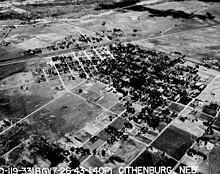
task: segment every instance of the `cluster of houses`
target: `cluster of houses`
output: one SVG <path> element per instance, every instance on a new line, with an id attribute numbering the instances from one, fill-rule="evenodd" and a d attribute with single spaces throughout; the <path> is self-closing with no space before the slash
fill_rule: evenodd
<path id="1" fill-rule="evenodd" d="M 111 40 L 125 36 L 124 32 L 120 29 L 115 28 L 112 30 L 105 30 L 98 32 L 96 32 L 96 35 L 102 37 L 106 37 L 110 40 Z"/>
<path id="2" fill-rule="evenodd" d="M 204 89 L 204 84 L 202 83 L 198 85 L 200 79 L 197 74 L 197 68 L 184 65 L 184 61 L 182 59 L 182 55 L 175 57 L 175 58 L 164 53 L 149 50 L 145 50 L 136 45 L 116 43 L 117 44 L 110 45 L 108 49 L 112 55 L 107 54 L 108 50 L 104 51 L 98 47 L 87 51 L 82 51 L 64 55 L 52 57 L 53 66 L 49 67 L 45 70 L 49 77 L 57 76 L 56 68 L 61 75 L 73 73 L 83 78 L 98 80 L 103 83 L 108 84 L 105 90 L 108 91 L 114 91 L 121 94 L 121 99 L 125 106 L 126 112 L 121 116 L 128 120 L 138 124 L 148 126 L 145 128 L 141 128 L 138 132 L 141 134 L 147 134 L 150 130 L 154 130 L 159 126 L 160 122 L 169 123 L 178 115 L 175 111 L 171 111 L 166 107 L 168 106 L 167 101 L 181 101 L 185 104 L 190 101 L 189 99 L 199 94 Z M 113 136 L 106 142 L 110 146 L 121 140 L 125 140 L 128 138 L 127 133 L 134 127 L 131 123 L 125 125 L 120 131 L 109 125 L 104 131 Z M 81 149 L 72 149 L 74 153 L 82 155 L 94 154 L 98 154 L 103 157 L 108 153 L 108 149 L 102 149 L 101 153 L 95 152 L 91 152 L 87 149 L 79 148 Z M 92 142 L 96 141 L 96 137 L 92 137 L 90 141 Z M 139 105 L 140 107 L 138 111 L 134 105 Z M 192 155 L 193 151 L 188 153 Z"/>
<path id="3" fill-rule="evenodd" d="M 83 51 L 61 56 L 56 56 L 52 57 L 53 62 L 60 73 L 70 73 L 70 71 L 74 71 L 78 72 L 79 76 L 83 78 L 93 78 L 111 86 L 108 87 L 121 94 L 122 98 L 126 98 L 127 101 L 125 105 L 127 112 L 131 115 L 137 112 L 132 103 L 138 103 L 142 108 L 142 110 L 132 118 L 129 115 L 129 119 L 139 123 L 146 123 L 151 127 L 156 128 L 159 124 L 160 121 L 168 123 L 178 115 L 174 112 L 170 112 L 166 114 L 162 113 L 163 107 L 167 100 L 174 101 L 178 101 L 183 104 L 187 104 L 194 97 L 198 95 L 206 87 L 205 83 L 200 82 L 200 78 L 197 73 L 198 68 L 184 65 L 183 55 L 175 56 L 170 56 L 164 53 L 149 50 L 145 50 L 136 45 L 116 43 L 109 46 L 109 49 L 113 56 L 102 56 L 93 49 L 92 49 L 86 53 Z M 162 107 L 161 113 L 155 112 L 158 107 Z"/>

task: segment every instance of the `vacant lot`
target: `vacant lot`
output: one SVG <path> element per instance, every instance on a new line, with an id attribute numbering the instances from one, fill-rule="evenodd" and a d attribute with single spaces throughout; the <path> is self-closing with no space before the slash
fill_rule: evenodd
<path id="1" fill-rule="evenodd" d="M 112 107 L 111 106 L 110 110 L 115 113 L 120 114 L 125 110 L 124 105 L 125 104 L 123 104 L 119 102 L 120 103 L 118 103 Z"/>
<path id="2" fill-rule="evenodd" d="M 70 78 L 66 76 L 62 78 L 62 80 L 64 83 L 67 89 L 69 90 L 73 89 L 73 88 L 84 80 L 84 79 L 77 77 L 79 76 L 74 76 L 74 80 L 70 79 Z"/>
<path id="3" fill-rule="evenodd" d="M 96 83 L 92 81 L 88 81 L 88 80 L 78 86 L 71 91 L 93 102 L 97 101 L 97 100 L 103 96 L 104 96 L 104 94 L 102 90 L 105 86 L 104 85 L 100 83 Z M 80 91 L 81 89 L 82 91 L 82 92 Z"/>
<path id="4" fill-rule="evenodd" d="M 123 128 L 121 127 L 124 127 L 124 124 L 127 123 L 128 123 L 128 121 L 121 117 L 118 117 L 117 119 L 113 121 L 110 125 L 113 127 L 114 127 L 119 130 Z"/>
<path id="5" fill-rule="evenodd" d="M 212 172 L 213 173 L 219 173 L 220 171 L 220 166 L 218 165 L 220 161 L 220 151 L 219 146 L 215 146 L 210 153 L 209 158 L 210 169 Z"/>
<path id="6" fill-rule="evenodd" d="M 97 120 L 104 123 L 105 124 L 107 124 L 111 122 L 117 115 L 111 113 L 107 111 L 107 112 L 102 113 L 101 115 L 97 117 Z"/>
<path id="7" fill-rule="evenodd" d="M 96 82 L 96 83 L 92 81 L 86 81 L 75 88 L 71 91 L 81 96 L 90 101 L 98 104 L 106 108 L 109 108 L 118 102 L 118 97 L 112 92 L 106 92 L 108 93 L 103 92 L 103 90 L 105 87 L 105 85 L 99 82 Z"/>
<path id="8" fill-rule="evenodd" d="M 98 168 L 103 166 L 104 164 L 104 163 L 100 161 L 97 157 L 93 155 L 94 156 L 92 156 L 84 162 L 82 166 L 86 168 L 86 169 L 98 167 Z"/>
<path id="9" fill-rule="evenodd" d="M 197 137 L 199 137 L 205 132 L 205 128 L 203 129 L 200 128 L 200 126 L 199 122 L 194 121 L 186 119 L 185 121 L 182 121 L 178 119 L 177 119 L 173 121 L 172 124 L 174 126 L 178 127 L 178 128 L 183 130 Z"/>

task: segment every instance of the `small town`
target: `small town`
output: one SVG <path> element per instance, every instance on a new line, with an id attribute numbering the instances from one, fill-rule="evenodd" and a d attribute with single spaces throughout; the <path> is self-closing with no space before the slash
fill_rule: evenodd
<path id="1" fill-rule="evenodd" d="M 5 0 L 0 5 L 0 71 L 0 169 L 15 168 L 15 173 L 22 173 L 20 169 L 48 169 L 46 172 L 57 173 L 137 174 L 142 173 L 149 174 L 219 174 L 220 120 L 220 85 L 219 52 L 218 47 L 220 42 L 219 33 L 220 14 L 217 12 L 220 7 L 219 2 L 209 2 L 197 0 L 181 1 L 153 0 L 124 0 L 104 2 L 100 0 L 85 1 L 49 0 L 45 1 L 37 0 L 11 1 Z"/>

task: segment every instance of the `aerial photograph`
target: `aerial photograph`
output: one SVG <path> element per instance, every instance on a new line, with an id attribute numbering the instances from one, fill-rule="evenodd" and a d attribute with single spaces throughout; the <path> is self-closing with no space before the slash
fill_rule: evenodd
<path id="1" fill-rule="evenodd" d="M 0 0 L 0 174 L 220 174 L 220 0 Z"/>

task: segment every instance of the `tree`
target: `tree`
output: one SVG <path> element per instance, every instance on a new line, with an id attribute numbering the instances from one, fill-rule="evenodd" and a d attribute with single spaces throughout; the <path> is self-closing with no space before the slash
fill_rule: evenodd
<path id="1" fill-rule="evenodd" d="M 71 162 L 70 162 L 69 166 L 71 169 L 75 169 L 80 166 L 80 161 L 75 157 L 71 156 L 70 158 Z"/>

